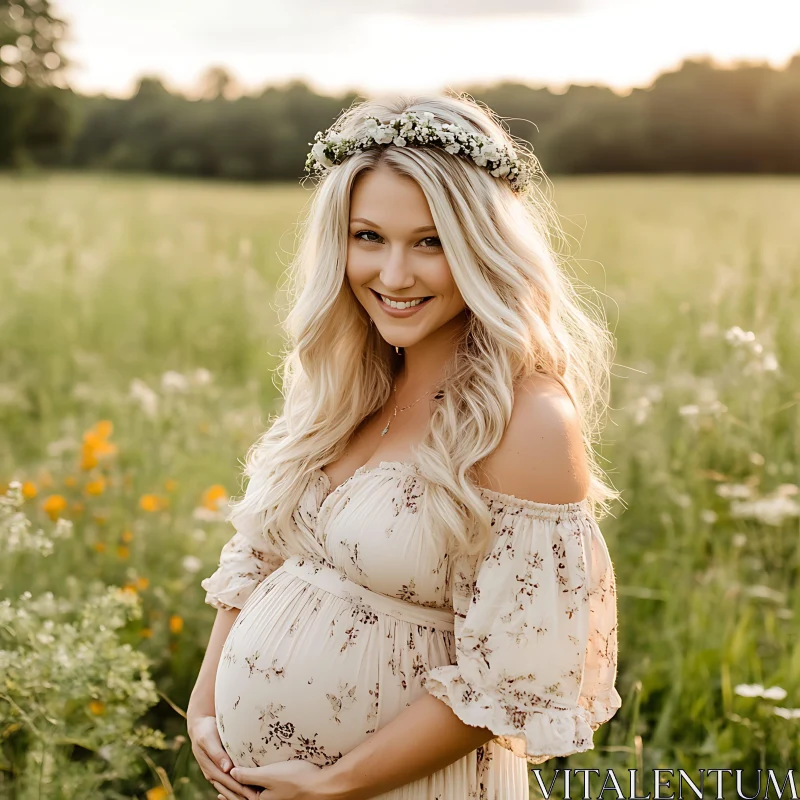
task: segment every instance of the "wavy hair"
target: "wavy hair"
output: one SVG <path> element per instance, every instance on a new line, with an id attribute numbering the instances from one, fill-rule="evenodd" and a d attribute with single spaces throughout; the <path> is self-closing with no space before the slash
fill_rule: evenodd
<path id="1" fill-rule="evenodd" d="M 236 525 L 242 516 L 257 514 L 265 536 L 277 546 L 286 546 L 295 529 L 292 516 L 312 472 L 338 459 L 361 422 L 386 405 L 401 361 L 373 325 L 350 287 L 345 275 L 351 191 L 357 176 L 381 163 L 417 182 L 425 196 L 454 279 L 466 304 L 466 322 L 425 435 L 414 449 L 415 465 L 426 485 L 419 511 L 421 528 L 452 554 L 486 553 L 491 537 L 489 511 L 477 487 L 475 465 L 497 448 L 510 419 L 516 383 L 535 371 L 553 377 L 565 388 L 579 414 L 592 478 L 587 500 L 595 517 L 608 512 L 608 502 L 620 494 L 605 483 L 593 448 L 607 411 L 613 341 L 600 308 L 583 300 L 566 273 L 565 239 L 547 189 L 552 187 L 532 153 L 509 133 L 494 113 L 465 94 L 363 100 L 343 112 L 334 127 L 345 137 L 360 135 L 367 114 L 384 121 L 405 111 L 432 112 L 437 122 L 454 124 L 501 141 L 520 157 L 524 154 L 540 179 L 516 195 L 508 183 L 470 161 L 434 147 L 385 147 L 355 153 L 321 177 L 300 226 L 299 245 L 288 270 L 288 313 L 283 323 L 288 337 L 281 361 L 283 408 L 248 451 L 243 472 L 250 479 L 245 496 L 232 504 L 228 519 Z"/>

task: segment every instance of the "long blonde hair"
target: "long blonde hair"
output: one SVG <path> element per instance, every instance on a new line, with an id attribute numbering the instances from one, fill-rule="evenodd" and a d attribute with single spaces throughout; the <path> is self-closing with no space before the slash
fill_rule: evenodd
<path id="1" fill-rule="evenodd" d="M 604 482 L 592 445 L 598 438 L 607 406 L 613 343 L 600 309 L 583 301 L 563 269 L 560 245 L 564 241 L 557 215 L 546 194 L 551 185 L 530 151 L 527 156 L 542 178 L 521 194 L 514 194 L 508 184 L 470 161 L 437 148 L 390 147 L 357 152 L 322 176 L 300 228 L 300 243 L 288 273 L 289 310 L 284 323 L 287 341 L 281 364 L 283 408 L 247 454 L 244 472 L 249 479 L 248 492 L 233 505 L 229 518 L 234 524 L 244 515 L 257 515 L 265 535 L 277 547 L 286 547 L 293 531 L 292 516 L 312 472 L 338 459 L 361 422 L 387 404 L 398 363 L 392 347 L 381 337 L 353 293 L 345 276 L 351 190 L 357 175 L 382 163 L 417 182 L 425 195 L 451 271 L 467 307 L 467 322 L 424 439 L 414 450 L 416 466 L 425 481 L 420 526 L 452 554 L 486 553 L 491 534 L 488 509 L 477 488 L 474 466 L 497 447 L 511 416 L 516 382 L 535 371 L 554 377 L 564 386 L 579 413 L 592 480 L 587 499 L 595 517 L 619 494 Z M 493 113 L 464 94 L 367 100 L 348 108 L 337 121 L 336 128 L 346 138 L 362 133 L 364 116 L 373 115 L 384 121 L 407 110 L 433 113 L 436 119 L 493 137 L 521 156 L 525 147 L 508 133 Z"/>

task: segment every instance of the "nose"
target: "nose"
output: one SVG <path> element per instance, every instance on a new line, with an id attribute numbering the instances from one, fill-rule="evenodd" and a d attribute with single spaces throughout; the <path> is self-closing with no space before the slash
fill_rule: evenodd
<path id="1" fill-rule="evenodd" d="M 409 264 L 409 260 L 402 246 L 387 247 L 387 254 L 380 270 L 381 281 L 386 290 L 392 292 L 410 288 L 415 284 L 415 278 Z"/>

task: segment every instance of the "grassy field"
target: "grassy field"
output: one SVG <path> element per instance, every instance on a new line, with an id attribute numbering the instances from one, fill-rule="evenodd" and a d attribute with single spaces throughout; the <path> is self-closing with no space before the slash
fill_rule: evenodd
<path id="1" fill-rule="evenodd" d="M 602 523 L 619 579 L 621 711 L 596 735 L 596 750 L 572 758 L 568 765 L 596 768 L 769 768 L 785 770 L 800 757 L 800 682 L 798 508 L 800 433 L 800 182 L 794 178 L 633 178 L 556 179 L 556 198 L 582 279 L 597 288 L 618 342 L 610 417 L 601 454 L 627 505 Z M 37 526 L 49 529 L 57 516 L 73 520 L 73 536 L 47 557 L 20 552 L 0 558 L 0 596 L 78 593 L 93 581 L 122 587 L 140 599 L 142 615 L 119 630 L 122 639 L 147 656 L 160 699 L 145 721 L 166 734 L 167 750 L 148 750 L 142 774 L 91 796 L 184 797 L 215 796 L 194 766 L 181 719 L 215 612 L 204 604 L 199 580 L 211 572 L 229 531 L 215 513 L 217 498 L 238 492 L 238 463 L 279 398 L 274 372 L 282 339 L 277 317 L 280 277 L 294 247 L 294 223 L 310 192 L 293 185 L 281 188 L 117 177 L 63 176 L 0 180 L 0 484 L 24 481 L 24 510 Z M 22 729 L 2 729 L 13 717 L 0 693 L 0 745 L 7 777 L 22 757 Z M 96 699 L 96 689 L 70 698 L 69 714 L 83 713 L 89 730 L 118 698 Z"/>

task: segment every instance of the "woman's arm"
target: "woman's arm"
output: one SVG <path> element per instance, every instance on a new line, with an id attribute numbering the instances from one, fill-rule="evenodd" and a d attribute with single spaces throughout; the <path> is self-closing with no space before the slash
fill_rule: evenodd
<path id="1" fill-rule="evenodd" d="M 489 729 L 470 726 L 461 721 L 445 703 L 427 693 L 408 706 L 394 719 L 332 765 L 321 770 L 319 776 L 319 796 L 334 800 L 366 800 L 436 772 L 465 756 L 494 737 Z"/>
<path id="2" fill-rule="evenodd" d="M 219 609 L 214 622 L 205 654 L 196 682 L 191 694 L 187 709 L 187 716 L 197 714 L 215 716 L 215 702 L 214 689 L 217 671 L 223 647 L 232 626 L 240 613 L 240 609 L 234 608 L 230 610 Z"/>

